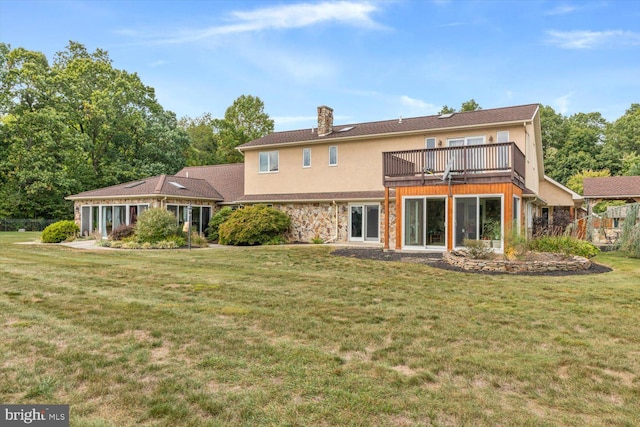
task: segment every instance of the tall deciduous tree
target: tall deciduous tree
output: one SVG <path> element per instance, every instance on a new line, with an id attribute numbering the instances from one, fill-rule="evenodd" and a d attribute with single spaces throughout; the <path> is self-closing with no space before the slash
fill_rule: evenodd
<path id="1" fill-rule="evenodd" d="M 82 44 L 71 41 L 65 50 L 56 54 L 51 67 L 44 54 L 0 44 L 0 116 L 2 123 L 0 130 L 1 145 L 0 172 L 0 214 L 16 217 L 38 217 L 59 218 L 71 214 L 71 204 L 63 199 L 65 195 L 154 174 L 175 172 L 183 166 L 188 137 L 177 125 L 175 114 L 164 110 L 156 100 L 153 88 L 144 85 L 136 74 L 114 68 L 106 51 L 99 49 L 90 54 Z"/>
<path id="2" fill-rule="evenodd" d="M 237 146 L 266 135 L 274 130 L 274 122 L 264 110 L 264 104 L 260 98 L 249 95 L 242 95 L 235 100 L 232 105 L 227 108 L 223 119 L 212 119 L 209 113 L 195 119 L 185 118 L 180 121 L 192 139 L 188 155 L 187 162 L 192 165 L 231 163 L 243 161 L 243 156 L 236 148 Z"/>

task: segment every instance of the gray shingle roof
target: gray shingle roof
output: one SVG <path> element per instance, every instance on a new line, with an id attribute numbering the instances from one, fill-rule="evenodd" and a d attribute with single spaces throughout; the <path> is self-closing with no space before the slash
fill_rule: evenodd
<path id="1" fill-rule="evenodd" d="M 332 134 L 320 137 L 316 129 L 305 129 L 272 133 L 266 136 L 241 145 L 237 148 L 242 150 L 271 145 L 301 142 L 321 142 L 334 139 L 346 139 L 376 135 L 425 131 L 431 130 L 486 125 L 501 123 L 508 123 L 532 120 L 539 107 L 538 103 L 526 105 L 457 113 L 448 118 L 442 118 L 438 115 L 390 120 L 364 123 L 358 123 L 338 125 L 334 125 Z"/>
<path id="2" fill-rule="evenodd" d="M 585 178 L 583 182 L 584 188 L 584 198 L 605 198 L 628 197 L 636 197 L 640 196 L 640 176 L 615 176 L 611 177 L 599 177 Z"/>
<path id="3" fill-rule="evenodd" d="M 188 178 L 179 176 L 165 175 L 157 176 L 98 189 L 84 192 L 66 197 L 70 200 L 98 198 L 112 198 L 121 197 L 126 198 L 147 196 L 169 196 L 191 198 L 214 200 L 223 200 L 223 198 L 205 179 Z"/>
<path id="4" fill-rule="evenodd" d="M 193 178 L 197 178 L 205 180 L 214 188 L 215 188 L 222 197 L 224 203 L 234 202 L 244 195 L 244 164 L 242 163 L 231 164 L 185 167 L 175 175 Z"/>

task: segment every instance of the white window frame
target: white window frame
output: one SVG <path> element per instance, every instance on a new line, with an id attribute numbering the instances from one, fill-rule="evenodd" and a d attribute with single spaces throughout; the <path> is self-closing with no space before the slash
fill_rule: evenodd
<path id="1" fill-rule="evenodd" d="M 456 245 L 457 209 L 457 199 L 462 198 L 476 198 L 476 214 L 475 212 L 476 222 L 475 226 L 476 230 L 476 240 L 479 240 L 480 232 L 479 228 L 481 223 L 480 208 L 480 199 L 495 198 L 500 198 L 501 214 L 501 247 L 496 250 L 497 253 L 503 253 L 505 237 L 504 233 L 505 229 L 505 195 L 500 193 L 494 194 L 461 194 L 453 196 L 453 217 L 452 215 L 453 223 L 451 230 L 453 240 L 452 247 L 457 250 L 463 249 L 465 247 Z"/>
<path id="2" fill-rule="evenodd" d="M 338 164 L 338 147 L 336 146 L 329 146 L 329 166 L 337 166 Z M 335 162 L 332 163 L 332 150 L 335 154 L 334 156 L 335 158 Z"/>
<path id="3" fill-rule="evenodd" d="M 402 248 L 406 250 L 425 250 L 437 252 L 446 252 L 448 245 L 449 224 L 448 217 L 448 213 L 449 197 L 436 195 L 432 196 L 421 195 L 419 196 L 402 196 Z M 444 200 L 445 204 L 444 223 L 444 236 L 445 242 L 443 246 L 429 245 L 428 242 L 428 231 L 426 225 L 426 207 L 427 200 Z M 424 245 L 408 245 L 405 240 L 406 236 L 405 227 L 407 226 L 406 219 L 406 213 L 405 204 L 406 200 L 418 200 L 422 202 L 423 216 L 423 221 L 425 221 L 422 234 L 422 238 Z"/>
<path id="4" fill-rule="evenodd" d="M 269 151 L 259 152 L 259 173 L 275 173 L 279 172 L 279 151 L 275 150 L 273 151 Z M 261 162 L 263 156 L 266 156 L 266 170 L 262 170 L 262 160 Z M 272 156 L 275 156 L 275 169 L 273 169 L 273 164 Z"/>
<path id="5" fill-rule="evenodd" d="M 470 145 L 468 140 L 478 139 L 482 139 L 482 142 L 478 144 L 470 144 L 473 145 L 481 145 L 486 143 L 486 135 L 478 135 L 474 136 L 461 137 L 453 138 L 448 138 L 447 141 L 447 146 L 451 147 L 452 146 L 459 146 Z M 461 144 L 451 145 L 452 142 L 458 142 L 461 141 L 463 142 Z"/>
<path id="6" fill-rule="evenodd" d="M 372 242 L 379 242 L 381 234 L 380 223 L 382 208 L 380 203 L 369 203 L 363 202 L 361 203 L 355 202 L 348 204 L 348 241 L 356 241 L 363 242 L 367 241 Z M 366 217 L 367 207 L 371 207 L 373 206 L 377 207 L 378 214 L 377 223 L 377 237 L 374 239 L 368 239 L 366 236 L 367 227 L 368 225 Z M 361 216 L 362 214 L 362 223 L 361 227 L 362 235 L 361 237 L 352 237 L 352 218 L 351 211 L 352 207 L 361 207 L 362 209 Z"/>
<path id="7" fill-rule="evenodd" d="M 310 168 L 311 166 L 311 148 L 303 148 L 302 152 L 303 154 L 302 159 L 302 164 L 303 168 Z"/>
<path id="8" fill-rule="evenodd" d="M 496 142 L 499 143 L 503 143 L 510 142 L 509 137 L 509 131 L 498 131 L 496 134 Z"/>

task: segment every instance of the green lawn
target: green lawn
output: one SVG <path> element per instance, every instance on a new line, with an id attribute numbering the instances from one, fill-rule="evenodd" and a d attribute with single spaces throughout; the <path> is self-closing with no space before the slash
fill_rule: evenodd
<path id="1" fill-rule="evenodd" d="M 0 233 L 0 403 L 70 403 L 72 426 L 179 425 L 373 425 L 632 426 L 640 423 L 640 261 L 613 254 L 600 254 L 595 260 L 615 269 L 607 274 L 557 277 L 489 276 L 444 271 L 418 264 L 369 261 L 332 256 L 330 247 L 320 245 L 167 251 L 82 251 L 54 245 L 17 245 L 13 242 L 38 238 L 36 233 Z"/>

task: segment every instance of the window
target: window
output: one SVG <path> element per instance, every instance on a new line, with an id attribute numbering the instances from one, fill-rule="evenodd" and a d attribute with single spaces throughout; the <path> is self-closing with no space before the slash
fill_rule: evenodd
<path id="1" fill-rule="evenodd" d="M 498 131 L 497 134 L 497 143 L 504 143 L 509 142 L 509 131 Z"/>
<path id="2" fill-rule="evenodd" d="M 436 167 L 436 153 L 433 151 L 427 151 L 425 158 L 425 171 L 429 171 L 429 170 L 433 171 Z M 425 143 L 426 149 L 431 150 L 436 148 L 436 138 L 426 138 Z"/>
<path id="3" fill-rule="evenodd" d="M 278 162 L 279 158 L 279 151 L 271 151 L 269 152 L 259 152 L 259 172 L 261 173 L 278 172 L 279 168 Z"/>
<path id="4" fill-rule="evenodd" d="M 337 146 L 330 146 L 329 149 L 329 166 L 336 166 L 338 163 L 338 153 Z"/>
<path id="5" fill-rule="evenodd" d="M 311 165 L 311 148 L 304 148 L 303 151 L 303 167 L 306 168 L 310 167 Z"/>
<path id="6" fill-rule="evenodd" d="M 448 147 L 458 147 L 467 146 L 470 148 L 451 151 L 449 155 L 454 158 L 454 169 L 459 170 L 463 170 L 467 172 L 477 172 L 483 170 L 485 167 L 485 150 L 482 146 L 485 142 L 485 136 L 476 136 L 472 137 L 447 139 Z"/>

